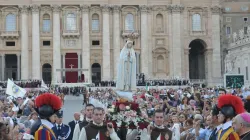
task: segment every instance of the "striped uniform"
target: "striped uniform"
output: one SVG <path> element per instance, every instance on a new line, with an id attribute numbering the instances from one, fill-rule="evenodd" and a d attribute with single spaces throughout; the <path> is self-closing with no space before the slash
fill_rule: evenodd
<path id="1" fill-rule="evenodd" d="M 35 133 L 35 140 L 57 140 L 55 135 L 53 131 L 46 126 L 45 125 L 41 125 L 37 131 Z"/>

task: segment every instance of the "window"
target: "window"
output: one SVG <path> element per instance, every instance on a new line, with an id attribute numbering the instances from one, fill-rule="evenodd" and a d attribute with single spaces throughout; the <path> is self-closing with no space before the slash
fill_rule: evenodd
<path id="1" fill-rule="evenodd" d="M 100 41 L 98 40 L 93 40 L 92 43 L 93 46 L 97 46 L 100 45 Z"/>
<path id="2" fill-rule="evenodd" d="M 246 68 L 246 80 L 248 80 L 248 65 Z"/>
<path id="3" fill-rule="evenodd" d="M 192 25 L 193 31 L 201 31 L 201 16 L 198 14 L 194 14 L 192 17 Z"/>
<path id="4" fill-rule="evenodd" d="M 7 41 L 6 44 L 6 46 L 15 46 L 15 42 L 13 41 Z"/>
<path id="5" fill-rule="evenodd" d="M 48 14 L 44 14 L 43 17 L 43 32 L 50 32 L 51 21 L 50 20 L 50 15 Z"/>
<path id="6" fill-rule="evenodd" d="M 43 41 L 43 46 L 50 46 L 50 41 Z"/>
<path id="7" fill-rule="evenodd" d="M 240 74 L 240 67 L 238 67 L 238 74 Z"/>
<path id="8" fill-rule="evenodd" d="M 161 14 L 157 14 L 156 17 L 156 21 L 157 31 L 163 31 L 163 15 Z"/>
<path id="9" fill-rule="evenodd" d="M 76 30 L 76 25 L 77 27 L 76 22 L 77 24 L 76 19 L 76 14 L 72 13 L 68 13 L 70 14 L 67 14 L 66 19 L 66 30 L 71 30 L 69 31 Z"/>
<path id="10" fill-rule="evenodd" d="M 97 14 L 93 14 L 92 17 L 92 31 L 99 31 L 99 15 Z"/>
<path id="11" fill-rule="evenodd" d="M 244 27 L 244 34 L 247 35 L 248 33 L 247 34 L 248 27 Z"/>
<path id="12" fill-rule="evenodd" d="M 226 27 L 226 35 L 230 35 L 231 33 L 231 27 Z"/>
<path id="13" fill-rule="evenodd" d="M 13 14 L 8 14 L 6 17 L 6 31 L 16 31 L 16 16 Z"/>
<path id="14" fill-rule="evenodd" d="M 243 18 L 244 22 L 248 22 L 248 18 L 246 17 Z"/>
<path id="15" fill-rule="evenodd" d="M 133 14 L 127 14 L 125 18 L 125 30 L 128 31 L 134 31 L 134 19 Z"/>

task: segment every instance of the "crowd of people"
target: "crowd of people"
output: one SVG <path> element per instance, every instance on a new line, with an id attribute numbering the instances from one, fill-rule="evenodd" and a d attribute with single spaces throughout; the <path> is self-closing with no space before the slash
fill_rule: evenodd
<path id="1" fill-rule="evenodd" d="M 73 114 L 72 121 L 67 124 L 62 123 L 64 111 L 60 110 L 63 104 L 64 99 L 63 94 L 56 94 L 58 92 L 48 91 L 55 94 L 49 94 L 41 92 L 35 94 L 28 93 L 25 97 L 14 99 L 1 94 L 0 101 L 0 140 L 28 140 L 32 139 L 39 140 L 62 140 L 93 140 L 91 139 L 105 140 L 109 138 L 112 140 L 132 140 L 136 139 L 147 140 L 237 140 L 250 140 L 250 114 L 246 112 L 250 110 L 250 105 L 249 98 L 250 92 L 248 88 L 236 89 L 229 89 L 190 87 L 182 89 L 153 89 L 147 90 L 139 88 L 133 97 L 133 101 L 118 96 L 114 90 L 108 88 L 93 90 L 84 90 L 84 108 Z M 42 134 L 47 137 L 41 136 Z"/>
<path id="2" fill-rule="evenodd" d="M 40 80 L 26 80 L 24 81 L 13 81 L 14 83 L 20 87 L 25 88 L 37 88 L 41 87 L 42 81 Z M 5 88 L 7 88 L 7 85 L 8 81 L 0 81 L 0 87 Z"/>

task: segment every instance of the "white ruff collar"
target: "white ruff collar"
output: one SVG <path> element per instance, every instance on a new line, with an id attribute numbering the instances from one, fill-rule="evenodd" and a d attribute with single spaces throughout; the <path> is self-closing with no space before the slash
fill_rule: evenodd
<path id="1" fill-rule="evenodd" d="M 100 127 L 101 126 L 103 126 L 103 123 L 99 124 L 96 124 L 93 120 L 93 124 Z"/>

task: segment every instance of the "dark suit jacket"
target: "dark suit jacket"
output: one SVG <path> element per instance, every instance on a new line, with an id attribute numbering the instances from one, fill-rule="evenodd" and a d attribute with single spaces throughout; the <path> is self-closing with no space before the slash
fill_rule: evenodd
<path id="1" fill-rule="evenodd" d="M 67 140 L 72 140 L 75 127 L 75 125 L 76 125 L 74 120 L 68 123 L 68 124 L 71 129 L 71 130 L 70 134 Z M 80 123 L 82 121 L 77 122 Z"/>

